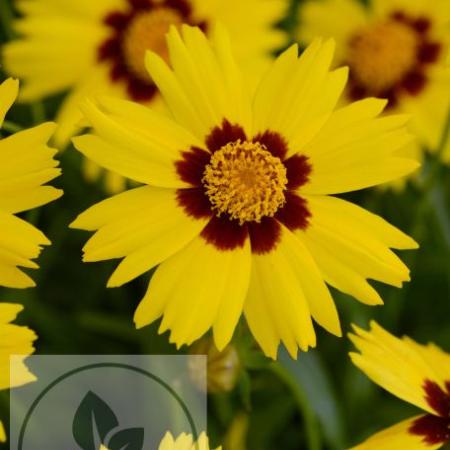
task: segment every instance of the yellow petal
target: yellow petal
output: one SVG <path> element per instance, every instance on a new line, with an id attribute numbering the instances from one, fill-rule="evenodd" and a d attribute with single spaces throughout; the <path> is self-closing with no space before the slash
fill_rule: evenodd
<path id="1" fill-rule="evenodd" d="M 229 101 L 230 115 L 230 121 L 240 124 L 248 134 L 251 134 L 253 117 L 252 116 L 251 102 L 248 92 L 248 88 L 246 85 L 239 65 L 235 59 L 229 35 L 224 27 L 217 23 L 212 32 L 211 41 L 220 67 L 223 74 L 226 87 L 226 95 Z"/>
<path id="2" fill-rule="evenodd" d="M 376 240 L 391 248 L 400 249 L 414 249 L 418 248 L 418 244 L 410 237 L 395 227 L 379 216 L 356 205 L 336 197 L 311 196 L 307 198 L 317 214 L 321 216 L 321 222 L 331 220 L 330 224 L 337 227 L 341 230 L 352 230 L 358 226 L 358 231 L 367 232 Z"/>
<path id="3" fill-rule="evenodd" d="M 420 96 L 402 99 L 401 108 L 411 114 L 411 131 L 416 134 L 421 144 L 432 152 L 436 151 L 440 148 L 443 132 L 444 132 L 450 108 L 450 96 L 448 93 L 450 90 L 450 69 L 448 65 L 444 67 L 436 67 L 429 75 L 427 88 Z M 447 40 L 450 39 L 450 30 L 447 33 Z"/>
<path id="4" fill-rule="evenodd" d="M 17 267 L 11 266 L 13 265 L 0 264 L 0 285 L 11 288 L 23 289 L 37 286 L 36 285 L 35 282 L 27 275 L 21 271 Z"/>
<path id="5" fill-rule="evenodd" d="M 15 320 L 18 314 L 23 310 L 23 306 L 19 304 L 1 303 L 0 306 L 0 324 L 4 324 L 9 323 Z"/>
<path id="6" fill-rule="evenodd" d="M 118 123 L 137 134 L 141 135 L 156 145 L 163 148 L 168 152 L 173 152 L 174 150 L 183 151 L 193 146 L 202 146 L 202 141 L 198 140 L 189 130 L 181 126 L 166 115 L 155 109 L 149 108 L 133 102 L 105 96 L 98 100 L 99 108 L 115 120 Z"/>
<path id="7" fill-rule="evenodd" d="M 24 211 L 47 203 L 56 199 L 62 195 L 62 191 L 51 187 L 41 185 L 60 175 L 61 171 L 57 168 L 58 162 L 53 158 L 56 153 L 55 149 L 48 147 L 46 143 L 55 129 L 55 123 L 46 123 L 41 125 L 19 132 L 0 141 L 0 152 L 4 161 L 0 169 L 0 208 L 4 211 L 15 213 Z"/>
<path id="8" fill-rule="evenodd" d="M 160 332 L 171 330 L 171 341 L 178 345 L 189 344 L 198 339 L 212 327 L 217 347 L 222 350 L 230 341 L 242 311 L 249 281 L 250 265 L 250 247 L 248 239 L 243 248 L 238 248 L 232 251 L 221 251 L 212 245 L 205 242 L 202 237 L 198 237 L 182 250 L 160 265 L 150 283 L 148 290 L 135 315 L 135 324 L 140 328 L 163 316 Z"/>
<path id="9" fill-rule="evenodd" d="M 167 433 L 161 442 L 158 450 L 209 450 L 209 444 L 208 439 L 205 433 L 202 433 L 196 443 L 193 440 L 193 436 L 183 433 L 175 439 L 174 438 L 171 433 Z M 221 448 L 216 449 L 221 450 Z"/>
<path id="10" fill-rule="evenodd" d="M 245 97 L 241 73 L 236 64 L 232 55 L 227 34 L 219 26 L 214 30 L 212 40 L 214 47 L 202 37 L 200 32 L 189 27 L 183 26 L 183 39 L 176 28 L 172 28 L 167 37 L 172 71 L 168 66 L 158 55 L 148 52 L 146 59 L 146 66 L 152 78 L 158 86 L 163 97 L 172 114 L 180 124 L 193 131 L 197 137 L 203 141 L 213 128 L 221 124 L 223 120 L 227 119 L 233 123 L 238 123 L 248 130 L 250 119 L 250 104 L 249 99 Z M 200 55 L 202 55 L 202 63 L 198 64 Z"/>
<path id="11" fill-rule="evenodd" d="M 318 133 L 327 120 L 345 86 L 347 75 L 347 70 L 330 73 L 330 68 L 334 52 L 334 42 L 330 40 L 324 43 L 320 40 L 316 40 L 297 58 L 297 48 L 293 46 L 282 55 L 269 71 L 261 83 L 256 94 L 254 103 L 255 127 L 255 133 L 270 129 L 278 132 L 288 140 L 291 152 L 297 152 Z"/>
<path id="12" fill-rule="evenodd" d="M 98 164 L 123 176 L 142 183 L 164 187 L 187 187 L 186 183 L 182 181 L 177 173 L 175 164 L 181 157 L 181 152 L 191 148 L 185 146 L 186 142 L 179 141 L 178 145 L 174 145 L 176 138 L 167 134 L 168 126 L 158 131 L 157 124 L 171 121 L 163 117 L 154 122 L 149 122 L 147 128 L 142 131 L 128 128 L 118 117 L 102 110 L 100 106 L 88 101 L 83 105 L 83 111 L 97 133 L 96 135 L 88 134 L 73 139 L 74 144 L 79 151 Z M 153 130 L 156 138 L 152 139 L 148 136 L 148 129 Z M 141 105 L 136 105 L 137 108 L 146 108 Z M 174 131 L 178 128 L 175 124 Z"/>
<path id="13" fill-rule="evenodd" d="M 153 192 L 158 190 L 144 186 L 138 188 L 132 189 L 117 195 L 98 203 L 79 215 L 75 221 L 70 225 L 71 227 L 90 231 L 96 230 L 112 222 L 120 220 L 124 217 L 138 213 L 142 208 L 142 204 L 147 205 L 149 196 Z"/>
<path id="14" fill-rule="evenodd" d="M 374 382 L 396 396 L 432 414 L 437 413 L 427 400 L 427 393 L 425 389 L 425 382 L 435 383 L 445 390 L 445 380 L 440 378 L 435 369 L 436 365 L 430 365 L 429 362 L 436 362 L 440 360 L 431 361 L 429 358 L 425 359 L 415 346 L 411 344 L 410 340 L 397 338 L 386 331 L 377 324 L 372 322 L 370 331 L 366 331 L 354 326 L 355 334 L 351 334 L 350 337 L 360 353 L 351 353 L 352 362 L 359 368 Z"/>
<path id="15" fill-rule="evenodd" d="M 433 450 L 441 449 L 442 443 L 434 444 L 429 444 L 424 442 L 422 437 L 413 434 L 408 431 L 414 422 L 422 416 L 418 416 L 404 421 L 382 431 L 374 435 L 361 444 L 354 447 L 350 450 Z"/>
<path id="16" fill-rule="evenodd" d="M 345 51 L 348 43 L 355 31 L 363 27 L 368 22 L 368 15 L 366 10 L 363 5 L 354 0 L 321 0 L 320 2 L 313 0 L 309 0 L 302 3 L 300 7 L 299 14 L 300 24 L 297 29 L 298 37 L 299 41 L 305 44 L 312 42 L 317 36 L 321 36 L 325 38 L 333 37 L 337 42 L 337 51 L 336 55 L 339 62 L 343 61 L 345 57 Z"/>
<path id="17" fill-rule="evenodd" d="M 84 261 L 90 262 L 125 257 L 108 282 L 109 287 L 119 286 L 133 279 L 157 265 L 180 250 L 199 234 L 206 224 L 208 219 L 199 220 L 189 217 L 178 203 L 176 196 L 176 191 L 145 186 L 120 194 L 94 206 L 78 217 L 71 226 L 77 228 L 92 230 L 98 229 L 97 233 L 88 241 L 84 248 Z"/>
<path id="18" fill-rule="evenodd" d="M 224 105 L 220 100 L 220 96 L 215 96 L 216 92 L 223 92 L 224 88 L 223 80 L 216 75 L 221 75 L 218 69 L 214 74 L 200 70 L 201 65 L 197 63 L 192 55 L 202 48 L 199 41 L 189 39 L 190 46 L 186 46 L 177 29 L 173 26 L 168 34 L 167 39 L 173 73 L 178 80 L 182 88 L 201 121 L 207 129 L 211 129 L 218 125 L 222 122 L 224 115 Z M 217 67 L 217 63 L 211 50 L 209 54 L 204 52 L 203 55 L 207 58 L 205 62 L 206 66 L 215 64 Z M 184 39 L 191 34 L 188 27 L 183 27 L 183 34 Z"/>
<path id="19" fill-rule="evenodd" d="M 61 4 L 39 11 L 39 4 L 36 10 L 26 8 L 27 16 L 14 22 L 15 31 L 22 37 L 6 44 L 3 50 L 3 59 L 7 72 L 15 75 L 25 82 L 19 98 L 25 101 L 34 101 L 77 85 L 90 71 L 96 62 L 98 48 L 102 41 L 107 35 L 107 29 L 100 20 L 86 20 L 86 17 L 77 17 L 73 10 L 64 12 L 65 7 Z M 90 6 L 84 6 L 86 11 Z"/>
<path id="20" fill-rule="evenodd" d="M 284 227 L 283 231 L 284 245 L 279 249 L 283 254 L 296 274 L 300 283 L 312 316 L 315 321 L 329 332 L 338 336 L 342 336 L 339 318 L 335 304 L 325 283 L 323 276 L 320 271 L 310 252 L 302 242 L 291 232 Z"/>
<path id="21" fill-rule="evenodd" d="M 440 379 L 445 380 L 450 380 L 450 355 L 434 344 L 423 345 L 419 344 L 412 340 L 408 338 L 404 338 L 405 342 L 406 340 L 410 346 L 416 349 L 416 351 L 420 353 L 422 357 L 427 363 L 429 366 L 434 368 L 434 370 Z"/>
<path id="22" fill-rule="evenodd" d="M 168 108 L 174 117 L 176 121 L 184 126 L 188 129 L 193 131 L 197 137 L 202 138 L 207 134 L 209 130 L 207 126 L 203 124 L 197 113 L 191 104 L 187 95 L 183 90 L 177 78 L 160 56 L 154 53 L 148 51 L 145 60 L 146 67 L 152 79 L 157 86 Z"/>
<path id="23" fill-rule="evenodd" d="M 8 111 L 16 99 L 18 94 L 19 85 L 19 81 L 11 78 L 3 82 L 0 86 L 0 126 L 1 126 Z"/>
<path id="24" fill-rule="evenodd" d="M 23 288 L 34 286 L 34 282 L 26 275 L 16 268 L 17 265 L 24 267 L 36 268 L 38 266 L 30 261 L 38 256 L 41 250 L 41 246 L 50 244 L 48 239 L 38 230 L 26 222 L 10 214 L 0 211 L 0 285 L 11 287 Z"/>
<path id="25" fill-rule="evenodd" d="M 134 217 L 134 224 L 136 228 L 131 239 L 124 237 L 118 238 L 116 243 L 114 236 L 119 228 L 126 229 L 123 222 L 115 223 L 100 230 L 109 236 L 101 250 L 93 250 L 89 253 L 95 252 L 95 259 L 100 257 L 104 259 L 106 250 L 111 256 L 111 252 L 117 252 L 124 253 L 121 247 L 126 246 L 127 253 L 125 257 L 109 280 L 108 287 L 114 287 L 119 286 L 146 272 L 171 256 L 181 249 L 200 233 L 206 224 L 206 220 L 195 220 L 187 216 L 174 202 L 174 194 L 170 192 L 163 197 L 167 197 L 162 208 L 156 207 L 163 204 L 158 198 L 145 213 L 145 219 L 137 221 Z M 90 260 L 87 252 L 84 260 Z M 161 209 L 165 210 L 161 215 Z"/>
<path id="26" fill-rule="evenodd" d="M 328 121 L 315 138 L 301 151 L 310 158 L 314 174 L 303 188 L 303 192 L 310 194 L 329 194 L 346 192 L 372 186 L 396 179 L 408 174 L 420 166 L 418 162 L 398 154 L 413 138 L 407 132 L 405 125 L 408 120 L 408 116 L 398 115 L 388 116 L 376 119 L 376 114 L 380 112 L 383 102 L 372 99 L 368 99 L 350 105 L 334 112 Z"/>
<path id="27" fill-rule="evenodd" d="M 367 282 L 369 278 L 399 287 L 401 287 L 403 282 L 409 281 L 409 270 L 389 248 L 416 248 L 417 244 L 410 238 L 377 216 L 345 201 L 331 197 L 319 197 L 312 196 L 307 198 L 312 216 L 309 227 L 306 231 L 297 233 L 298 238 L 303 241 L 310 251 L 327 282 L 343 292 L 352 295 L 361 302 L 371 305 L 376 305 L 384 303 L 376 292 Z"/>
<path id="28" fill-rule="evenodd" d="M 326 288 L 321 285 L 305 251 L 300 247 L 296 247 L 295 239 L 284 227 L 282 237 L 275 250 L 264 255 L 252 255 L 252 273 L 248 295 L 245 304 L 245 315 L 250 329 L 265 353 L 275 359 L 280 341 L 285 345 L 292 357 L 296 358 L 299 346 L 304 352 L 316 345 L 316 338 L 311 317 L 311 313 L 306 294 L 311 292 L 311 288 L 314 284 L 320 289 L 317 293 L 319 301 L 329 309 L 321 315 L 316 315 L 321 319 L 330 314 L 332 318 L 332 327 L 336 328 L 336 319 L 325 293 Z M 302 285 L 308 274 L 312 274 L 311 283 Z M 304 262 L 310 265 L 305 268 L 301 267 Z M 305 270 L 304 274 L 299 276 L 301 270 Z"/>
<path id="29" fill-rule="evenodd" d="M 23 385 L 24 384 L 35 380 L 35 378 L 28 370 L 24 363 L 26 357 L 34 352 L 33 342 L 37 339 L 33 331 L 25 327 L 10 324 L 16 317 L 17 314 L 24 308 L 20 305 L 4 303 L 0 303 L 0 390 Z M 11 361 L 10 356 L 14 356 Z"/>

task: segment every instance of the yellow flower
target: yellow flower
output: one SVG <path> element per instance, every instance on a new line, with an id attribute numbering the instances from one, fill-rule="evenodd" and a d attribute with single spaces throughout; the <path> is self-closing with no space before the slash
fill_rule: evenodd
<path id="1" fill-rule="evenodd" d="M 450 69 L 449 65 L 450 21 L 450 9 L 447 0 L 370 0 L 367 8 L 359 0 L 326 0 L 314 1 L 310 0 L 304 3 L 300 11 L 300 25 L 297 33 L 301 42 L 308 43 L 317 35 L 335 38 L 337 42 L 339 63 L 349 64 L 350 70 L 350 80 L 346 94 L 348 101 L 370 96 L 377 96 L 389 99 L 389 106 L 392 110 L 412 114 L 411 129 L 420 139 L 421 144 L 430 151 L 439 150 L 450 107 Z M 446 159 L 450 159 L 450 138 L 443 155 Z"/>
<path id="2" fill-rule="evenodd" d="M 47 123 L 22 131 L 0 140 L 0 152 L 1 156 L 0 177 L 0 286 L 23 288 L 34 286 L 34 281 L 17 267 L 38 268 L 37 264 L 31 260 L 38 256 L 42 246 L 50 244 L 47 238 L 37 229 L 23 220 L 14 215 L 26 211 L 54 200 L 62 195 L 62 191 L 44 184 L 58 176 L 60 172 L 57 161 L 53 159 L 56 150 L 49 148 L 46 143 L 54 131 L 55 125 L 51 123 Z M 14 101 L 18 93 L 18 80 L 9 79 L 0 85 L 0 127 L 3 123 L 4 117 Z"/>
<path id="3" fill-rule="evenodd" d="M 286 33 L 273 27 L 284 15 L 288 4 L 287 0 L 154 0 L 79 0 L 75 1 L 19 0 L 15 3 L 23 16 L 15 22 L 15 30 L 23 37 L 4 47 L 4 62 L 7 70 L 26 82 L 20 98 L 25 101 L 32 101 L 70 88 L 71 92 L 66 98 L 57 118 L 59 126 L 54 138 L 58 145 L 64 145 L 80 126 L 81 117 L 77 104 L 87 94 L 94 92 L 104 92 L 138 101 L 154 103 L 157 98 L 157 89 L 145 70 L 144 59 L 146 49 L 151 49 L 167 59 L 165 35 L 171 25 L 193 24 L 210 31 L 214 22 L 218 20 L 229 28 L 235 39 L 234 47 L 244 65 L 259 66 L 267 61 L 272 51 L 285 44 L 287 40 Z"/>
<path id="4" fill-rule="evenodd" d="M 168 432 L 159 446 L 159 450 L 209 450 L 209 444 L 207 436 L 203 433 L 199 438 L 199 440 L 195 443 L 191 435 L 182 434 L 176 439 Z M 100 450 L 108 450 L 105 446 L 101 445 Z M 220 447 L 215 450 L 221 450 L 221 447 Z"/>
<path id="5" fill-rule="evenodd" d="M 160 445 L 159 450 L 209 450 L 209 444 L 207 436 L 203 433 L 199 438 L 196 444 L 191 435 L 183 434 L 176 439 L 168 432 L 165 437 L 162 441 Z M 221 450 L 221 447 L 220 447 L 215 450 Z"/>
<path id="6" fill-rule="evenodd" d="M 35 381 L 35 377 L 28 370 L 24 362 L 27 356 L 31 355 L 34 351 L 33 343 L 37 337 L 33 331 L 25 327 L 15 325 L 10 323 L 16 318 L 18 313 L 23 309 L 20 305 L 0 303 L 0 390 L 21 386 L 30 382 Z M 21 356 L 14 359 L 14 377 L 10 378 L 10 356 L 15 355 Z M 5 442 L 6 436 L 4 428 L 0 421 L 0 442 Z"/>
<path id="7" fill-rule="evenodd" d="M 373 436 L 352 450 L 404 450 L 437 449 L 450 441 L 450 356 L 433 344 L 421 345 L 406 337 L 400 339 L 395 337 L 373 322 L 369 332 L 354 326 L 356 335 L 349 335 L 360 353 L 351 353 L 351 357 L 355 365 L 363 371 L 369 378 L 387 391 L 421 409 L 423 414 L 404 421 Z"/>
<path id="8" fill-rule="evenodd" d="M 108 282 L 110 288 L 122 285 L 160 264 L 136 313 L 135 324 L 140 328 L 163 316 L 160 332 L 171 330 L 171 341 L 179 345 L 193 343 L 212 326 L 216 346 L 220 351 L 229 343 L 243 310 L 250 328 L 265 353 L 275 358 L 281 340 L 293 356 L 317 343 L 311 317 L 330 332 L 341 335 L 337 311 L 325 282 L 369 304 L 382 304 L 381 298 L 366 280 L 373 279 L 399 287 L 409 279 L 409 271 L 390 248 L 415 248 L 417 243 L 378 217 L 332 195 L 383 183 L 416 169 L 417 162 L 392 155 L 409 141 L 403 115 L 377 119 L 386 101 L 369 98 L 333 112 L 347 79 L 347 69 L 330 70 L 334 48 L 333 42 L 316 41 L 299 57 L 295 44 L 275 61 L 252 96 L 246 88 L 232 52 L 227 33 L 218 26 L 210 43 L 198 28 L 183 27 L 182 36 L 173 27 L 168 38 L 171 68 L 154 52 L 147 55 L 147 66 L 168 105 L 172 117 L 159 114 L 141 105 L 114 99 L 85 102 L 83 109 L 95 132 L 73 139 L 76 147 L 99 165 L 145 184 L 100 203 L 79 216 L 72 227 L 93 231 L 98 230 L 84 248 L 84 261 L 124 258 Z"/>

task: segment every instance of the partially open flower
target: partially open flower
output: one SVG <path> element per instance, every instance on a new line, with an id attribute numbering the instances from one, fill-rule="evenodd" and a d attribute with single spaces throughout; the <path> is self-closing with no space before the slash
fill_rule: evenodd
<path id="1" fill-rule="evenodd" d="M 171 433 L 167 433 L 161 442 L 158 450 L 210 450 L 209 443 L 208 439 L 205 433 L 201 434 L 197 442 L 194 441 L 192 435 L 187 434 L 183 433 L 179 437 L 175 439 Z M 100 448 L 100 450 L 108 450 L 108 448 L 103 445 Z M 221 450 L 221 447 L 220 447 L 215 450 Z"/>
<path id="2" fill-rule="evenodd" d="M 351 450 L 435 450 L 450 442 L 450 356 L 433 344 L 421 345 L 406 337 L 399 339 L 390 334 L 375 323 L 372 323 L 371 330 L 367 332 L 355 326 L 355 333 L 350 336 L 360 353 L 351 353 L 352 361 L 373 381 L 397 397 L 418 407 L 424 413 L 420 415 L 404 421 L 373 436 Z"/>
<path id="3" fill-rule="evenodd" d="M 194 358 L 189 359 L 189 368 L 191 376 L 195 383 L 202 388 L 206 386 L 208 393 L 230 392 L 234 389 L 238 380 L 241 369 L 239 355 L 234 345 L 230 344 L 221 351 L 218 350 L 212 338 L 208 337 L 204 337 L 193 345 L 190 349 L 190 355 L 206 355 L 207 359 L 207 364 L 206 381 L 204 371 L 199 368 L 197 360 Z"/>

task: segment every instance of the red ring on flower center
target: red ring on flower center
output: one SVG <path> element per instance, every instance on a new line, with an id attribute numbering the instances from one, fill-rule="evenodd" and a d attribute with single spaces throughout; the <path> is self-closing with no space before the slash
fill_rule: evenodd
<path id="1" fill-rule="evenodd" d="M 292 231 L 300 229 L 304 230 L 308 227 L 311 214 L 306 200 L 298 194 L 298 189 L 308 182 L 312 169 L 309 159 L 303 155 L 297 154 L 289 157 L 287 143 L 281 135 L 275 132 L 267 131 L 254 137 L 251 141 L 261 144 L 275 157 L 280 159 L 286 170 L 287 181 L 284 206 L 280 207 L 273 217 L 264 216 L 259 222 L 253 221 L 240 224 L 238 220 L 234 220 L 225 214 L 217 215 L 209 199 L 203 181 L 205 170 L 211 160 L 212 154 L 232 143 L 249 141 L 243 128 L 224 120 L 221 126 L 215 128 L 205 140 L 205 149 L 194 147 L 182 153 L 182 159 L 176 162 L 176 170 L 181 179 L 193 187 L 186 189 L 178 189 L 177 194 L 178 203 L 188 215 L 198 219 L 211 219 L 201 234 L 207 242 L 224 251 L 243 246 L 249 237 L 253 254 L 262 254 L 272 251 L 279 242 L 281 235 L 281 223 Z"/>

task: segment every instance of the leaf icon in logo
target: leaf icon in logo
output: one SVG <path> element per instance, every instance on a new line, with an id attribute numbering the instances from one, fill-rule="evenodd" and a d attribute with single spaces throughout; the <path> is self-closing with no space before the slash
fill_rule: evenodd
<path id="1" fill-rule="evenodd" d="M 144 443 L 144 428 L 131 428 L 120 431 L 113 436 L 110 441 L 108 448 L 110 450 L 142 450 Z"/>
<path id="2" fill-rule="evenodd" d="M 94 393 L 89 391 L 80 404 L 75 415 L 72 428 L 74 438 L 78 445 L 84 450 L 98 450 L 99 445 L 104 443 L 107 434 L 119 425 L 118 419 L 110 407 L 99 397 Z"/>

